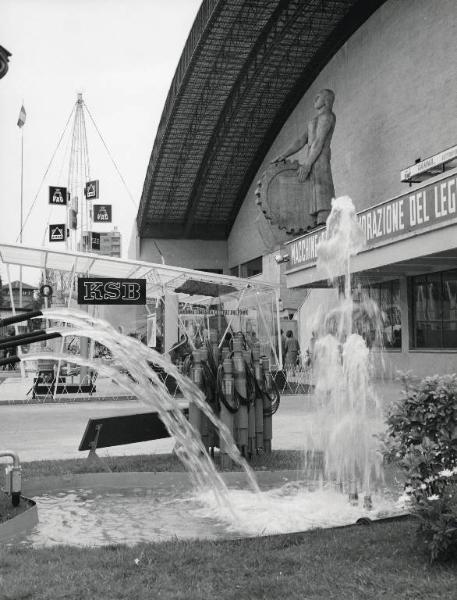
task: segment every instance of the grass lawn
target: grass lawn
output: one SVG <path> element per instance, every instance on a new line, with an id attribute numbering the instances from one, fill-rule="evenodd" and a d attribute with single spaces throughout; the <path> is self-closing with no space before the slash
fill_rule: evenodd
<path id="1" fill-rule="evenodd" d="M 86 549 L 67 547 L 33 549 L 22 547 L 0 549 L 0 600 L 106 599 L 153 600 L 157 598 L 191 600 L 261 600 L 332 600 L 397 599 L 420 600 L 449 600 L 457 598 L 457 569 L 455 564 L 430 566 L 416 544 L 414 519 L 372 525 L 232 541 L 180 541 Z M 172 455 L 109 458 L 110 467 L 117 471 L 149 471 L 182 470 L 181 463 Z M 24 478 L 85 472 L 85 459 L 56 461 L 37 461 L 23 464 Z M 302 455 L 298 452 L 280 451 L 266 457 L 256 457 L 253 467 L 257 469 L 295 469 L 301 465 Z"/>
<path id="2" fill-rule="evenodd" d="M 0 599 L 7 600 L 95 599 L 100 600 L 152 600 L 157 598 L 191 600 L 252 600 L 256 599 L 279 600 L 359 600 L 368 599 L 449 600 L 457 598 L 457 565 L 428 566 L 425 557 L 418 553 L 414 541 L 415 523 L 409 520 L 390 523 L 331 530 L 317 530 L 306 533 L 226 542 L 177 541 L 128 547 L 112 546 L 99 549 L 79 549 L 62 547 L 33 550 L 22 548 L 12 550 L 0 549 Z"/>
<path id="3" fill-rule="evenodd" d="M 158 454 L 156 455 L 141 455 L 103 458 L 103 462 L 114 472 L 122 472 L 126 471 L 135 472 L 151 471 L 155 472 L 170 471 L 184 471 L 185 469 L 177 457 L 173 454 Z M 64 475 L 91 472 L 103 472 L 103 465 L 96 462 L 88 463 L 86 458 L 78 459 L 35 461 L 22 463 L 22 473 L 24 479 L 35 477 L 55 475 Z M 274 451 L 269 455 L 255 456 L 250 463 L 254 470 L 278 470 L 299 469 L 303 464 L 303 454 L 299 451 Z M 214 462 L 219 468 L 219 462 L 217 454 Z"/>

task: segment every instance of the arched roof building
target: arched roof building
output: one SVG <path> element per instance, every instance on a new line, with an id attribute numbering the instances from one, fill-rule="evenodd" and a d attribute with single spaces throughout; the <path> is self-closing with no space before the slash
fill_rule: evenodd
<path id="1" fill-rule="evenodd" d="M 265 155 L 286 120 L 317 75 L 355 30 L 382 4 L 382 0 L 204 0 L 191 30 L 170 88 L 154 144 L 146 176 L 137 219 L 138 231 L 141 237 L 172 238 L 227 239 L 251 181 L 260 166 Z"/>
<path id="2" fill-rule="evenodd" d="M 202 4 L 173 79 L 149 163 L 137 219 L 137 257 L 157 261 L 159 252 L 169 264 L 246 276 L 259 276 L 279 284 L 286 314 L 299 306 L 298 327 L 302 349 L 307 347 L 311 334 L 310 316 L 331 297 L 326 277 L 316 265 L 316 247 L 324 227 L 294 238 L 270 224 L 256 204 L 257 183 L 273 159 L 301 137 L 310 119 L 315 115 L 314 99 L 318 90 L 331 89 L 335 94 L 336 125 L 331 144 L 331 168 L 336 196 L 350 195 L 367 238 L 366 248 L 351 261 L 354 283 L 378 300 L 386 316 L 384 336 L 389 355 L 386 369 L 412 369 L 423 374 L 454 371 L 457 346 L 457 136 L 454 124 L 457 110 L 457 17 L 454 0 L 358 0 L 277 0 L 271 1 L 205 0 Z M 274 260 L 278 251 L 289 260 L 280 265 Z M 287 186 L 277 194 L 289 199 Z M 303 162 L 303 151 L 291 157 Z"/>

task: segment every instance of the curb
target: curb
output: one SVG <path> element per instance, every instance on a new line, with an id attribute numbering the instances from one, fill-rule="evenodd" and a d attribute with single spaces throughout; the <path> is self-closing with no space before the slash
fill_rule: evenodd
<path id="1" fill-rule="evenodd" d="M 51 404 L 64 404 L 83 403 L 106 402 L 139 401 L 137 397 L 132 395 L 126 396 L 82 396 L 56 397 L 58 398 L 47 397 L 31 399 L 7 400 L 0 400 L 0 406 L 30 405 Z M 183 395 L 174 397 L 178 400 L 183 399 Z"/>
<path id="2" fill-rule="evenodd" d="M 102 396 L 98 397 L 94 396 L 82 396 L 80 397 L 72 396 L 68 398 L 63 398 L 59 397 L 55 398 L 49 397 L 31 399 L 7 400 L 0 400 L 0 406 L 30 405 L 49 404 L 66 404 L 90 402 L 102 402 L 109 401 L 113 402 L 118 401 L 130 401 L 137 400 L 137 396 Z"/>
<path id="3" fill-rule="evenodd" d="M 11 541 L 20 534 L 35 526 L 38 522 L 38 513 L 36 503 L 28 498 L 21 496 L 22 499 L 27 502 L 29 506 L 25 511 L 14 517 L 0 524 L 0 542 L 3 543 Z"/>

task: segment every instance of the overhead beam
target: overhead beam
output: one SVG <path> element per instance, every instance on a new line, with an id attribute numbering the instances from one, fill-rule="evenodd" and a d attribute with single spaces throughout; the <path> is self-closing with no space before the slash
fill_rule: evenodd
<path id="1" fill-rule="evenodd" d="M 226 230 L 225 225 L 197 224 L 194 223 L 191 229 L 187 232 L 183 223 L 154 223 L 149 223 L 143 228 L 141 238 L 169 239 L 191 239 L 214 240 L 226 240 Z"/>

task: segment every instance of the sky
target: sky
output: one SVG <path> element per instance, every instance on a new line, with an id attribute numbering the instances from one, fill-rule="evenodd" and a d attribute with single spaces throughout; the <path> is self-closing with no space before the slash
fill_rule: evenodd
<path id="1" fill-rule="evenodd" d="M 113 223 L 122 233 L 122 254 L 125 258 L 155 136 L 170 85 L 186 40 L 201 2 L 195 0 L 0 0 L 0 42 L 11 54 L 8 73 L 0 82 L 0 241 L 16 243 L 20 228 L 21 167 L 21 135 L 24 150 L 23 187 L 23 206 L 24 222 L 35 200 L 35 204 L 23 228 L 23 243 L 32 246 L 50 245 L 47 238 L 48 223 L 63 223 L 64 208 L 48 205 L 48 186 L 66 186 L 69 169 L 71 122 L 53 159 L 48 174 L 44 177 L 77 98 L 80 92 L 134 200 L 125 188 L 93 124 L 86 114 L 86 122 L 91 178 L 100 180 L 100 203 L 113 204 Z M 27 114 L 25 125 L 21 130 L 16 123 L 23 103 Z M 96 226 L 97 231 L 108 231 L 113 227 L 105 224 Z M 51 248 L 62 249 L 64 244 L 53 243 Z"/>

